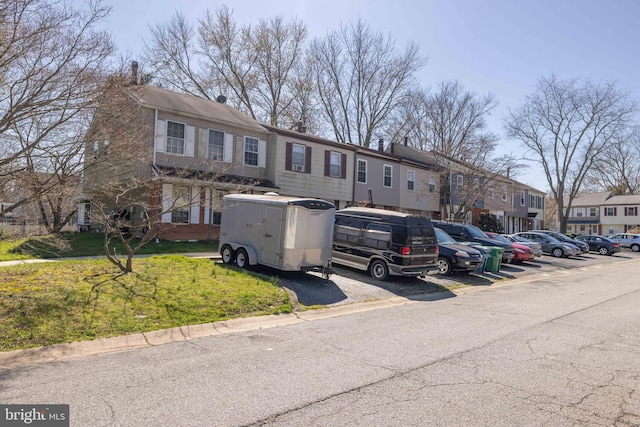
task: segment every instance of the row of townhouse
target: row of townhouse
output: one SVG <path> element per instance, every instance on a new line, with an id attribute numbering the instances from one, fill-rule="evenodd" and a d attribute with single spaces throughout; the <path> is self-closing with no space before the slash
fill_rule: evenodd
<path id="1" fill-rule="evenodd" d="M 155 187 L 141 197 L 162 207 L 163 212 L 157 225 L 160 238 L 172 239 L 211 239 L 217 237 L 224 194 L 243 192 L 258 194 L 276 192 L 282 195 L 318 198 L 333 202 L 338 209 L 353 205 L 360 205 L 419 214 L 438 219 L 443 218 L 443 204 L 441 198 L 442 174 L 456 174 L 456 178 L 448 181 L 458 183 L 457 175 L 464 176 L 464 168 L 446 169 L 429 153 L 393 142 L 385 149 L 382 140 L 376 149 L 335 142 L 301 132 L 261 124 L 231 106 L 149 85 L 131 85 L 127 89 L 138 104 L 147 124 L 156 131 L 145 143 L 149 146 L 146 156 L 138 161 L 144 165 L 130 169 L 132 174 L 148 174 L 150 169 L 157 176 Z M 540 227 L 540 220 L 544 218 L 543 193 L 503 176 L 499 181 L 500 195 L 481 198 L 474 204 L 473 214 L 462 220 L 474 223 L 482 213 L 492 213 L 502 220 L 507 231 L 518 231 Z M 88 169 L 84 178 L 84 190 L 79 216 L 83 228 L 92 229 L 100 227 L 91 220 L 92 184 L 101 180 L 95 175 L 99 169 Z M 97 157 L 103 145 L 88 141 L 85 155 Z M 140 213 L 135 206 L 129 206 L 129 214 L 135 219 Z"/>
<path id="2" fill-rule="evenodd" d="M 626 232 L 640 227 L 640 195 L 613 195 L 609 192 L 599 192 L 595 193 L 586 193 L 576 197 L 572 203 L 567 220 L 567 231 L 572 233 L 586 235 L 590 234 L 601 235 L 609 235 Z"/>

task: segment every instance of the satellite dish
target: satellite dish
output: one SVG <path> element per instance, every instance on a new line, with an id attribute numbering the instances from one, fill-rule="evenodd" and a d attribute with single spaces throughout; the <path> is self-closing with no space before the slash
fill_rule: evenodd
<path id="1" fill-rule="evenodd" d="M 226 103 L 227 98 L 223 95 L 219 95 L 216 99 L 216 101 L 223 104 Z"/>

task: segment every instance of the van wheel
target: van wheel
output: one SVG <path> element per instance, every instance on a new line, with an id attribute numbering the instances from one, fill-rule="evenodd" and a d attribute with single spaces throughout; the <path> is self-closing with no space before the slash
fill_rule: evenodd
<path id="1" fill-rule="evenodd" d="M 370 275 L 375 279 L 384 281 L 388 279 L 389 275 L 388 265 L 382 260 L 374 260 L 370 266 Z"/>
<path id="2" fill-rule="evenodd" d="M 439 274 L 444 275 L 450 275 L 452 271 L 451 263 L 445 258 L 442 257 L 437 260 L 436 264 L 437 268 L 438 266 Z"/>
<path id="3" fill-rule="evenodd" d="M 226 244 L 221 247 L 220 252 L 222 259 L 223 263 L 228 265 L 232 264 L 235 260 L 235 253 L 231 247 L 231 246 Z"/>
<path id="4" fill-rule="evenodd" d="M 247 268 L 249 262 L 249 258 L 247 253 L 245 249 L 240 247 L 237 251 L 236 258 L 236 264 L 239 268 L 243 269 Z"/>

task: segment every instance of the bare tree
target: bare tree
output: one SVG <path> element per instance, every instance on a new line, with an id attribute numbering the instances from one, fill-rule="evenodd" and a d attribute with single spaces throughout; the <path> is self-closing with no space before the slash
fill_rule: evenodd
<path id="1" fill-rule="evenodd" d="M 448 210 L 446 217 L 463 219 L 479 200 L 486 197 L 488 191 L 504 176 L 514 177 L 523 167 L 513 155 L 505 155 L 495 158 L 494 154 L 498 137 L 487 129 L 486 118 L 498 104 L 493 94 L 481 95 L 465 90 L 459 81 L 445 81 L 438 84 L 431 94 L 423 89 L 415 89 L 407 94 L 406 102 L 395 111 L 388 130 L 394 140 L 406 140 L 408 145 L 418 149 L 430 152 L 447 171 L 442 177 L 440 188 L 442 205 Z"/>
<path id="2" fill-rule="evenodd" d="M 618 136 L 609 143 L 588 171 L 585 180 L 585 186 L 593 191 L 610 191 L 614 194 L 640 194 L 640 130 L 637 126 Z"/>
<path id="3" fill-rule="evenodd" d="M 90 130 L 85 136 L 84 164 L 85 180 L 82 190 L 91 197 L 91 223 L 101 225 L 104 237 L 104 252 L 108 259 L 124 273 L 133 272 L 132 259 L 136 252 L 144 245 L 155 238 L 155 230 L 153 225 L 161 213 L 159 201 L 152 201 L 148 195 L 157 192 L 157 183 L 150 163 L 146 160 L 151 154 L 148 141 L 153 139 L 153 130 L 150 122 L 140 106 L 131 95 L 130 91 L 136 90 L 136 86 L 128 86 L 128 78 L 113 76 L 107 80 L 102 95 L 97 99 L 98 105 Z M 115 242 L 121 243 L 125 250 L 125 254 L 118 254 Z"/>
<path id="4" fill-rule="evenodd" d="M 182 14 L 177 12 L 168 20 L 151 27 L 151 39 L 145 43 L 145 60 L 157 81 L 163 86 L 211 100 L 217 99 L 220 94 L 225 94 L 231 104 L 258 120 L 264 121 L 276 126 L 282 126 L 292 115 L 298 117 L 291 123 L 284 124 L 290 126 L 301 119 L 300 113 L 293 114 L 294 102 L 300 90 L 306 89 L 296 84 L 300 79 L 298 73 L 304 73 L 304 44 L 307 34 L 306 25 L 296 20 L 285 22 L 282 17 L 260 20 L 255 30 L 249 26 L 241 27 L 234 21 L 231 9 L 223 5 L 212 14 L 208 10 L 195 28 Z"/>
<path id="5" fill-rule="evenodd" d="M 145 42 L 144 55 L 145 62 L 151 73 L 156 84 L 174 90 L 212 100 L 220 94 L 216 76 L 209 78 L 201 56 L 198 49 L 198 34 L 194 27 L 181 12 L 177 11 L 169 19 L 149 27 L 150 35 L 150 40 Z"/>
<path id="6" fill-rule="evenodd" d="M 278 126 L 281 117 L 291 110 L 299 91 L 304 91 L 305 87 L 296 86 L 296 77 L 302 74 L 304 44 L 307 34 L 307 27 L 299 21 L 294 20 L 286 24 L 281 16 L 267 20 L 261 20 L 251 38 L 253 49 L 256 53 L 256 68 L 258 83 L 255 88 L 256 95 L 254 102 L 260 110 L 266 112 L 265 116 L 258 119 L 268 120 L 271 125 Z"/>
<path id="7" fill-rule="evenodd" d="M 563 80 L 555 76 L 540 78 L 535 93 L 526 97 L 524 104 L 517 109 L 509 111 L 506 121 L 506 129 L 510 136 L 520 140 L 532 155 L 531 159 L 541 165 L 558 208 L 558 221 L 561 232 L 566 232 L 567 220 L 574 198 L 578 195 L 587 174 L 609 145 L 624 131 L 638 106 L 629 100 L 628 93 L 619 90 L 614 82 L 596 83 L 591 81 Z"/>
<path id="8" fill-rule="evenodd" d="M 109 33 L 95 29 L 96 25 L 109 14 L 111 8 L 103 5 L 99 0 L 89 1 L 85 9 L 75 9 L 66 2 L 53 0 L 11 0 L 0 3 L 0 79 L 0 137 L 2 149 L 0 160 L 1 179 L 16 179 L 16 173 L 31 174 L 31 186 L 14 205 L 4 211 L 10 211 L 33 200 L 43 203 L 45 195 L 51 201 L 59 199 L 61 188 L 52 184 L 56 180 L 42 180 L 42 173 L 57 174 L 75 174 L 75 168 L 68 169 L 71 159 L 79 162 L 78 148 L 83 146 L 78 138 L 78 125 L 91 108 L 102 81 L 102 73 L 114 48 Z M 52 219 L 54 232 L 64 222 L 64 218 Z M 58 208 L 50 205 L 50 212 L 55 218 Z"/>
<path id="9" fill-rule="evenodd" d="M 325 119 L 330 125 L 335 138 L 339 142 L 348 142 L 368 147 L 374 139 L 376 131 L 381 132 L 385 121 L 394 109 L 404 101 L 404 96 L 410 85 L 414 83 L 414 75 L 427 61 L 419 55 L 417 44 L 410 43 L 402 53 L 398 54 L 393 37 L 376 33 L 360 20 L 353 24 L 341 26 L 339 30 L 330 33 L 323 39 L 312 40 L 309 50 L 316 85 L 323 108 Z"/>

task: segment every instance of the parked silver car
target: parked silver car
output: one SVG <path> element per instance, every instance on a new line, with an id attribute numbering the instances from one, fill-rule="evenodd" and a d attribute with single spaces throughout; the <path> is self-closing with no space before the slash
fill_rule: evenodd
<path id="1" fill-rule="evenodd" d="M 609 239 L 620 244 L 621 247 L 626 248 L 630 248 L 634 252 L 640 251 L 640 234 L 626 233 L 618 233 L 607 237 L 610 238 Z"/>
<path id="2" fill-rule="evenodd" d="M 589 245 L 585 242 L 579 240 L 573 239 L 561 233 L 553 231 L 547 230 L 533 230 L 534 232 L 538 232 L 547 234 L 563 242 L 572 244 L 576 246 L 580 249 L 582 253 L 588 253 L 590 249 L 589 250 Z"/>
<path id="3" fill-rule="evenodd" d="M 541 243 L 544 254 L 549 254 L 555 257 L 565 257 L 576 256 L 582 253 L 578 247 L 569 243 L 562 242 L 547 234 L 535 232 L 520 232 L 513 235 L 520 236 L 526 239 Z"/>
<path id="4" fill-rule="evenodd" d="M 530 247 L 536 257 L 540 257 L 543 253 L 542 246 L 539 242 L 535 242 L 524 238 L 520 236 L 513 235 L 509 235 L 505 234 L 504 236 L 510 240 L 514 243 L 518 243 L 523 244 Z"/>

